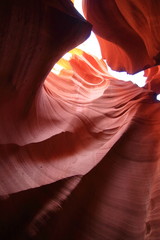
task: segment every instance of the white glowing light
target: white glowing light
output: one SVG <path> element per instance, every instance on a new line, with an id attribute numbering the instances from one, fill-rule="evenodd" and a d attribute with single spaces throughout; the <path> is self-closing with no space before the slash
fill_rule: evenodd
<path id="1" fill-rule="evenodd" d="M 60 72 L 63 68 L 63 67 L 58 64 L 56 64 L 55 63 L 54 68 L 52 68 L 51 72 L 56 73 L 54 74 L 59 74 Z"/>
<path id="2" fill-rule="evenodd" d="M 84 17 L 83 11 L 82 8 L 82 0 L 75 0 L 74 2 L 74 6 L 80 14 Z"/>
<path id="3" fill-rule="evenodd" d="M 101 59 L 102 58 L 101 53 L 101 52 L 98 41 L 94 33 L 92 31 L 90 36 L 84 43 L 80 44 L 77 48 L 78 48 L 88 53 L 96 56 Z M 74 3 L 74 5 L 78 12 L 84 17 L 84 16 L 82 8 L 82 0 L 75 0 Z"/>
<path id="4" fill-rule="evenodd" d="M 63 54 L 63 57 L 65 60 L 70 60 L 72 56 L 72 54 L 68 52 L 68 54 L 67 52 L 64 56 Z"/>
<path id="5" fill-rule="evenodd" d="M 91 34 L 89 38 L 83 43 L 78 46 L 77 48 L 78 48 L 86 52 L 87 53 L 92 54 L 90 55 L 94 55 L 97 56 L 100 60 L 102 57 L 101 52 L 98 41 L 94 33 L 92 31 Z"/>
<path id="6" fill-rule="evenodd" d="M 156 97 L 157 100 L 160 101 L 160 95 L 159 93 Z"/>
<path id="7" fill-rule="evenodd" d="M 144 75 L 144 71 L 139 72 L 133 75 L 129 74 L 128 74 L 125 72 L 120 72 L 114 71 L 108 66 L 107 65 L 108 69 L 108 72 L 114 77 L 120 80 L 129 81 L 131 81 L 136 84 L 140 87 L 143 87 L 144 86 L 146 81 L 146 77 Z"/>

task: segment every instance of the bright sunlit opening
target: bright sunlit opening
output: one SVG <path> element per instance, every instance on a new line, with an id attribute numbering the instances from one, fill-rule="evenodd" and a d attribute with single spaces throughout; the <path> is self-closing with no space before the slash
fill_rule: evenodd
<path id="1" fill-rule="evenodd" d="M 129 81 L 131 81 L 136 84 L 140 87 L 142 87 L 145 85 L 146 77 L 144 77 L 144 71 L 142 71 L 136 74 L 132 75 L 125 72 L 118 72 L 114 71 L 109 67 L 108 66 L 108 70 L 111 75 L 116 78 L 120 80 Z M 76 48 L 78 48 L 88 53 L 97 56 L 100 60 L 102 57 L 100 47 L 97 39 L 94 33 L 92 32 L 89 38 L 83 43 Z M 75 0 L 74 3 L 75 8 L 79 11 L 80 14 L 84 16 L 83 14 L 82 5 L 82 0 Z"/>
<path id="2" fill-rule="evenodd" d="M 114 77 L 120 80 L 129 81 L 131 81 L 136 84 L 140 87 L 143 87 L 144 86 L 146 81 L 146 77 L 144 75 L 144 71 L 139 72 L 133 75 L 129 74 L 128 74 L 125 72 L 119 72 L 113 71 L 108 65 L 108 72 Z"/>
<path id="3" fill-rule="evenodd" d="M 157 100 L 160 101 L 160 95 L 159 93 L 156 97 Z"/>
<path id="4" fill-rule="evenodd" d="M 82 0 L 74 0 L 74 6 L 80 14 L 84 17 L 84 16 L 82 8 Z"/>

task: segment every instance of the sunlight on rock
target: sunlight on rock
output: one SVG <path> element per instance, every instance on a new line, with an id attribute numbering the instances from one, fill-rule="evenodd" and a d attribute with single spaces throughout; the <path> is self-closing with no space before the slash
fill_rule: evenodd
<path id="1" fill-rule="evenodd" d="M 118 72 L 111 69 L 106 62 L 106 64 L 108 68 L 108 72 L 114 77 L 120 80 L 127 81 L 132 81 L 135 85 L 136 83 L 139 87 L 143 87 L 144 86 L 146 81 L 146 77 L 144 77 L 144 71 L 142 71 L 136 74 L 132 75 L 125 72 Z M 91 34 L 89 38 L 84 42 L 78 46 L 77 45 L 77 49 L 80 49 L 84 51 L 89 54 L 93 55 L 99 58 L 99 59 L 103 59 L 102 58 L 100 47 L 97 39 L 94 33 L 92 31 Z M 82 0 L 75 0 L 74 3 L 75 8 L 80 12 L 80 14 L 84 16 L 83 14 L 82 5 Z M 58 63 L 56 64 L 55 64 L 53 69 L 51 70 L 58 75 L 63 68 L 63 66 Z M 70 51 L 63 56 L 63 60 L 64 59 L 68 61 L 71 59 L 72 55 L 72 51 Z"/>
<path id="2" fill-rule="evenodd" d="M 69 51 L 68 53 L 67 53 L 62 57 L 65 59 L 69 61 L 71 59 L 72 55 Z"/>
<path id="3" fill-rule="evenodd" d="M 109 73 L 114 77 L 120 80 L 129 81 L 131 81 L 136 84 L 140 87 L 142 87 L 144 86 L 146 81 L 146 77 L 144 77 L 144 71 L 142 71 L 136 74 L 132 75 L 125 72 L 117 72 L 113 70 L 107 65 Z M 97 39 L 94 33 L 92 32 L 89 38 L 83 43 L 77 47 L 77 48 L 81 49 L 86 52 L 92 55 L 94 55 L 98 57 L 100 60 L 102 57 L 100 47 Z M 80 14 L 84 16 L 83 14 L 82 5 L 82 0 L 75 0 L 74 3 L 75 8 L 80 12 Z"/>
<path id="4" fill-rule="evenodd" d="M 59 74 L 63 68 L 63 67 L 58 64 L 55 64 L 51 71 L 52 72 L 56 74 Z"/>

